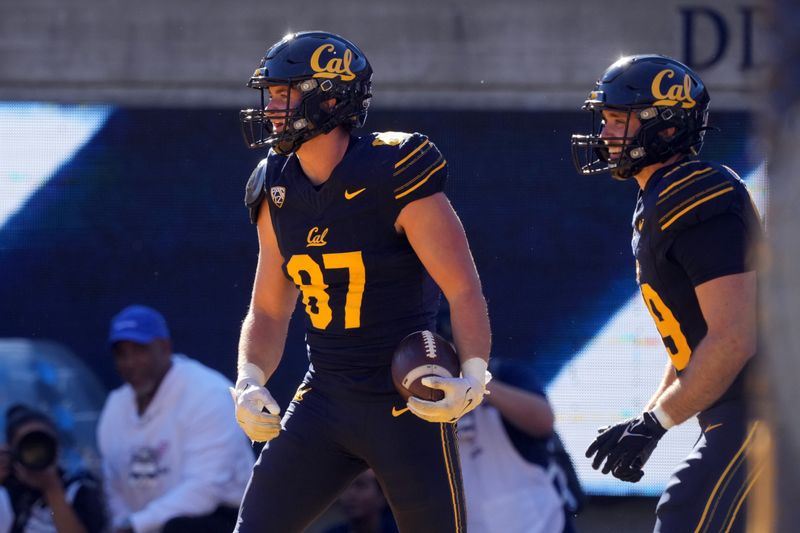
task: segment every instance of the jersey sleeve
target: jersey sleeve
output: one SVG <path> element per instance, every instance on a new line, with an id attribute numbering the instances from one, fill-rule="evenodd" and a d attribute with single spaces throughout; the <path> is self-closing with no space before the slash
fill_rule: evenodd
<path id="1" fill-rule="evenodd" d="M 752 202 L 744 184 L 733 171 L 724 166 L 697 161 L 677 168 L 676 175 L 669 179 L 658 193 L 657 206 L 659 231 L 668 256 L 682 267 L 694 286 L 721 276 L 744 272 L 749 269 L 749 250 L 758 229 L 750 227 L 758 223 Z"/>
<path id="2" fill-rule="evenodd" d="M 434 194 L 443 191 L 448 172 L 447 163 L 444 157 L 435 145 L 427 136 L 417 133 L 405 134 L 397 145 L 390 160 L 391 175 L 388 181 L 387 194 L 396 214 L 400 212 L 404 206 L 414 201 Z M 375 140 L 381 139 L 380 134 Z"/>
<path id="3" fill-rule="evenodd" d="M 744 222 L 732 213 L 725 213 L 700 224 L 691 227 L 680 233 L 673 242 L 669 253 L 670 257 L 682 267 L 695 287 L 707 281 L 720 277 L 744 272 L 748 270 L 748 239 Z"/>
<path id="4" fill-rule="evenodd" d="M 657 193 L 656 206 L 658 230 L 667 235 L 676 235 L 687 229 L 724 213 L 730 213 L 742 217 L 745 206 L 749 201 L 749 196 L 743 183 L 734 172 L 726 167 L 700 161 L 694 161 L 690 164 L 677 167 L 674 175 L 670 176 L 671 172 L 665 175 Z"/>

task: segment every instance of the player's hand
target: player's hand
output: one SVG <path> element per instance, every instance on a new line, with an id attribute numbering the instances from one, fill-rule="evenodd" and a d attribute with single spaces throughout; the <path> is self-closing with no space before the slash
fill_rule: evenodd
<path id="1" fill-rule="evenodd" d="M 647 411 L 636 417 L 603 429 L 586 451 L 586 458 L 594 457 L 592 467 L 596 470 L 603 466 L 602 471 L 603 475 L 611 472 L 618 478 L 624 481 L 635 482 L 639 481 L 643 475 L 642 468 L 652 453 L 660 439 L 667 431 L 659 422 L 652 412 Z"/>
<path id="2" fill-rule="evenodd" d="M 266 442 L 276 437 L 281 429 L 280 407 L 266 388 L 261 383 L 266 380 L 260 378 L 264 375 L 259 369 L 256 373 L 260 376 L 255 376 L 252 371 L 241 373 L 235 387 L 230 389 L 236 408 L 236 417 L 237 421 L 249 438 L 255 442 Z"/>
<path id="3" fill-rule="evenodd" d="M 472 358 L 462 363 L 462 377 L 456 378 L 449 378 L 433 376 L 426 377 L 421 380 L 423 385 L 444 391 L 444 398 L 438 401 L 428 401 L 413 397 L 409 398 L 407 405 L 410 411 L 420 418 L 433 423 L 454 423 L 465 414 L 478 406 L 486 393 L 486 384 L 492 376 L 486 370 L 486 361 L 481 358 Z"/>

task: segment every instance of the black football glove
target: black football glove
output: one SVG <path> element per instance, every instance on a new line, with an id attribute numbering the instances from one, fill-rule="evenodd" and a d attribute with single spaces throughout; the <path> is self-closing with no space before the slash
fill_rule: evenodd
<path id="1" fill-rule="evenodd" d="M 592 466 L 596 471 L 606 461 L 602 469 L 603 475 L 612 472 L 614 476 L 624 481 L 635 482 L 639 481 L 643 475 L 642 468 L 652 453 L 660 439 L 666 432 L 653 413 L 648 411 L 636 417 L 603 429 L 586 451 L 586 457 L 590 458 L 594 455 Z"/>

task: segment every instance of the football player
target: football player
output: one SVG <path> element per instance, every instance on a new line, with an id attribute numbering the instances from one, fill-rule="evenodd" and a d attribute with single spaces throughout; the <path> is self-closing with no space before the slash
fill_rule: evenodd
<path id="1" fill-rule="evenodd" d="M 254 441 L 269 441 L 257 461 L 240 510 L 237 532 L 287 532 L 303 531 L 358 474 L 370 467 L 375 471 L 402 531 L 463 532 L 465 514 L 454 421 L 480 403 L 484 393 L 490 338 L 486 304 L 464 231 L 443 191 L 448 163 L 430 139 L 418 133 L 382 132 L 357 137 L 350 130 L 363 125 L 370 101 L 372 68 L 362 52 L 353 43 L 325 31 L 290 34 L 269 49 L 248 84 L 261 92 L 260 108 L 243 110 L 240 117 L 247 145 L 272 148 L 250 176 L 245 201 L 257 226 L 260 250 L 251 304 L 242 328 L 239 350 L 238 378 L 234 391 L 237 420 Z M 411 398 L 405 406 L 391 383 L 390 362 L 394 347 L 410 332 L 433 328 L 441 289 L 452 308 L 454 336 L 462 364 L 461 377 L 425 379 L 446 394 L 438 403 Z M 299 294 L 305 308 L 306 338 L 311 366 L 281 421 L 280 408 L 265 387 L 282 357 L 288 323 Z"/>
<path id="2" fill-rule="evenodd" d="M 589 175 L 608 171 L 617 180 L 634 179 L 640 187 L 633 217 L 633 246 L 637 281 L 646 305 L 664 342 L 669 360 L 661 384 L 640 415 L 601 430 L 586 452 L 587 457 L 594 457 L 592 466 L 625 481 L 636 482 L 643 476 L 643 468 L 660 439 L 672 427 L 696 415 L 702 432 L 695 448 L 675 472 L 658 504 L 655 532 L 744 531 L 744 502 L 760 471 L 748 463 L 759 422 L 748 422 L 746 414 L 746 376 L 756 349 L 756 270 L 751 254 L 763 236 L 760 218 L 743 182 L 730 167 L 697 158 L 707 129 L 708 91 L 696 73 L 678 61 L 659 55 L 641 55 L 622 58 L 607 69 L 582 107 L 592 113 L 596 126 L 590 135 L 572 135 L 573 160 L 580 173 Z"/>

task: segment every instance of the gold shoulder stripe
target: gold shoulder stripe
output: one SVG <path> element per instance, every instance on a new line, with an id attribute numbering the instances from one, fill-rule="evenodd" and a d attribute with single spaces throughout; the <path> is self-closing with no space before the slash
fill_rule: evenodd
<path id="1" fill-rule="evenodd" d="M 674 168 L 667 172 L 663 177 L 665 178 L 669 176 L 680 169 L 686 166 L 694 163 L 698 163 L 698 161 L 691 160 L 682 163 L 678 165 Z"/>
<path id="2" fill-rule="evenodd" d="M 405 157 L 396 163 L 394 166 L 396 169 L 413 156 L 430 142 L 427 138 L 426 140 Z"/>
<path id="3" fill-rule="evenodd" d="M 666 229 L 682 216 L 699 205 L 700 205 L 722 195 L 734 190 L 733 186 L 729 187 L 721 190 L 707 196 L 693 203 L 685 208 L 679 212 L 672 218 L 661 226 L 662 231 Z"/>
<path id="4" fill-rule="evenodd" d="M 672 205 L 670 211 L 663 211 L 658 221 L 659 225 L 670 219 L 675 214 L 683 209 L 688 205 L 705 196 L 715 192 L 731 184 L 723 181 L 714 184 L 696 193 L 690 197 L 682 199 L 679 203 Z M 658 201 L 657 205 L 661 203 Z"/>
<path id="5" fill-rule="evenodd" d="M 435 146 L 427 141 L 401 161 L 402 165 L 396 168 L 392 176 L 395 177 L 402 174 L 424 157 Z M 443 157 L 439 153 L 437 161 Z M 413 156 L 410 160 L 407 158 Z"/>
<path id="6" fill-rule="evenodd" d="M 447 164 L 446 160 L 443 160 L 437 167 L 432 170 L 422 179 L 417 183 L 408 189 L 394 196 L 396 200 L 409 194 L 424 184 L 434 174 L 443 168 Z M 395 190 L 396 191 L 405 187 L 418 178 L 415 178 L 410 181 L 404 185 Z"/>
<path id="7" fill-rule="evenodd" d="M 678 180 L 673 183 L 660 192 L 658 196 L 660 198 L 667 194 L 668 192 L 684 183 L 685 182 L 697 176 L 707 174 L 711 171 L 714 171 L 713 167 L 707 167 L 700 170 L 695 171 L 691 173 L 685 177 Z"/>

